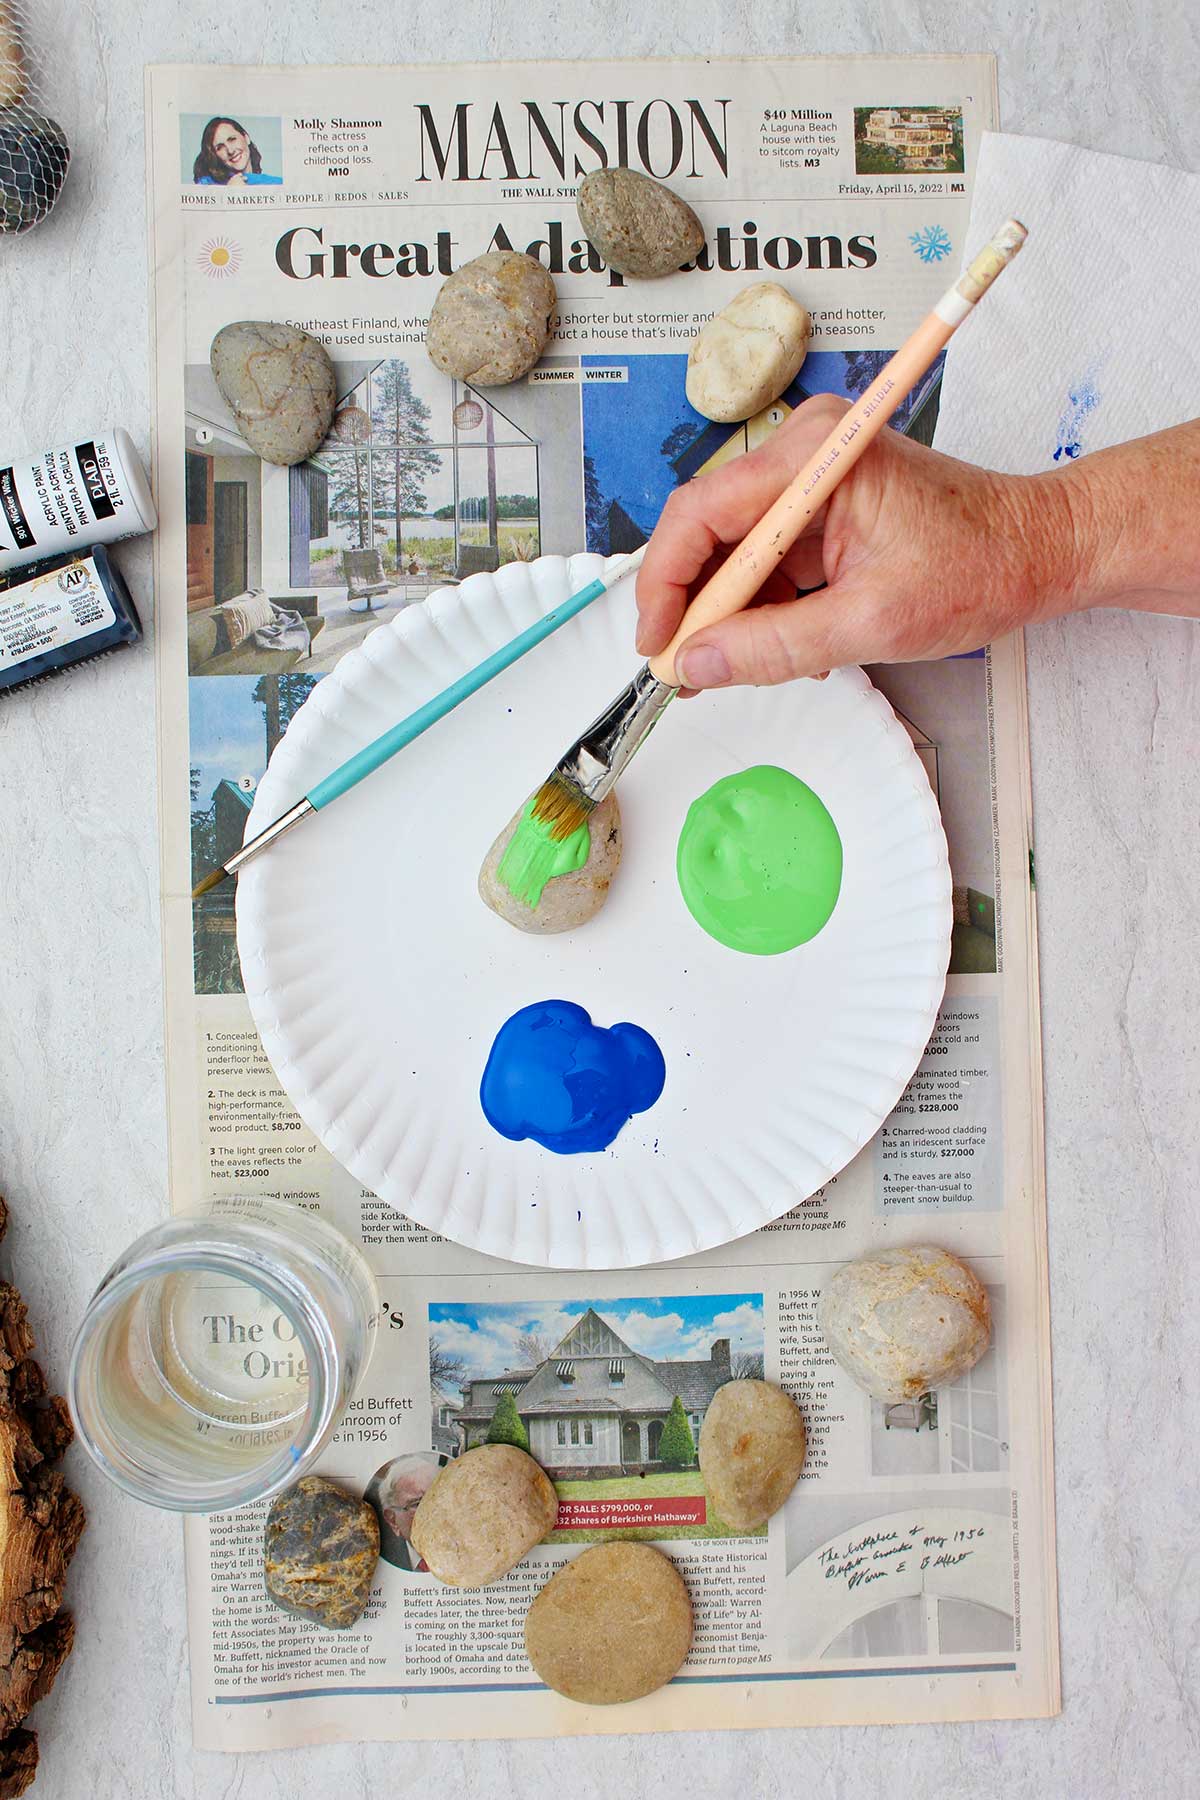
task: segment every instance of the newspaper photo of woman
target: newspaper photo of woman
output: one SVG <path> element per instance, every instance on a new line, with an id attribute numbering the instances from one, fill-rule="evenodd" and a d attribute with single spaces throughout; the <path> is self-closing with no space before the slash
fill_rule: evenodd
<path id="1" fill-rule="evenodd" d="M 193 180 L 196 185 L 215 186 L 245 185 L 249 186 L 282 185 L 282 177 L 263 171 L 260 151 L 245 128 L 235 119 L 219 116 L 209 119 L 202 132 L 200 148 L 193 165 Z"/>
<path id="2" fill-rule="evenodd" d="M 411 1530 L 417 1507 L 441 1467 L 450 1459 L 437 1451 L 403 1453 L 378 1469 L 366 1489 L 365 1497 L 378 1513 L 380 1522 L 380 1556 L 400 1570 L 416 1573 L 427 1572 L 427 1566 L 411 1543 Z"/>

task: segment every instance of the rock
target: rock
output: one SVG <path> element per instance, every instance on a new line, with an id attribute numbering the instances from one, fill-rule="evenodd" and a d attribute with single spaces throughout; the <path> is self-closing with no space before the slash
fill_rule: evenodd
<path id="1" fill-rule="evenodd" d="M 805 1457 L 806 1435 L 803 1417 L 793 1401 L 780 1388 L 762 1379 L 733 1380 L 719 1387 L 704 1417 L 699 1444 L 699 1463 L 709 1495 L 722 1520 L 737 1531 L 752 1531 L 780 1509 L 799 1477 Z"/>
<path id="2" fill-rule="evenodd" d="M 514 1445 L 486 1444 L 468 1451 L 441 1470 L 420 1502 L 413 1521 L 411 1541 L 434 1574 L 447 1584 L 473 1588 L 484 1587 L 506 1575 L 553 1527 L 559 1502 L 552 1482 L 533 1459 Z"/>
<path id="3" fill-rule="evenodd" d="M 303 461 L 323 442 L 332 421 L 336 404 L 336 382 L 333 364 L 323 345 L 306 332 L 286 325 L 259 321 L 239 321 L 223 327 L 213 339 L 210 356 L 213 375 L 247 445 L 268 463 L 286 466 Z"/>
<path id="4" fill-rule="evenodd" d="M 0 112 L 0 233 L 21 233 L 39 223 L 54 206 L 65 180 L 70 161 L 70 151 L 62 129 L 55 120 L 33 112 L 27 104 L 17 104 Z"/>
<path id="5" fill-rule="evenodd" d="M 548 341 L 558 303 L 554 282 L 540 261 L 514 251 L 494 251 L 476 257 L 448 277 L 436 297 L 427 328 L 426 343 L 432 362 L 443 372 L 478 386 L 503 385 L 519 379 L 538 361 Z"/>
<path id="6" fill-rule="evenodd" d="M 700 330 L 689 352 L 686 385 L 687 400 L 700 414 L 716 422 L 734 422 L 748 419 L 777 399 L 794 379 L 805 360 L 811 332 L 810 314 L 776 282 L 759 282 L 745 288 Z"/>
<path id="7" fill-rule="evenodd" d="M 532 1601 L 525 1623 L 526 1650 L 536 1672 L 547 1685 L 567 1698 L 589 1704 L 614 1704 L 636 1699 L 656 1691 L 678 1673 L 692 1642 L 692 1608 L 686 1586 L 673 1561 L 650 1544 L 618 1540 L 591 1547 L 558 1571 Z"/>
<path id="8" fill-rule="evenodd" d="M 582 867 L 547 881 L 538 905 L 533 909 L 497 879 L 497 870 L 523 812 L 520 808 L 491 846 L 480 872 L 477 889 L 483 902 L 500 917 L 523 932 L 549 934 L 572 930 L 588 922 L 602 907 L 621 860 L 622 846 L 619 806 L 614 792 L 598 805 L 589 819 L 590 850 Z"/>
<path id="9" fill-rule="evenodd" d="M 830 1281 L 821 1303 L 821 1320 L 830 1352 L 847 1373 L 872 1396 L 885 1401 L 910 1400 L 959 1380 L 980 1358 L 990 1342 L 990 1308 L 986 1292 L 971 1269 L 953 1255 L 930 1245 L 886 1250 L 846 1265 Z"/>
<path id="10" fill-rule="evenodd" d="M 665 185 L 641 173 L 622 167 L 596 169 L 584 177 L 577 192 L 577 208 L 585 233 L 610 268 L 633 278 L 666 277 L 697 257 L 706 240 L 705 228 L 691 207 Z"/>
<path id="11" fill-rule="evenodd" d="M 309 1621 L 336 1628 L 352 1627 L 366 1606 L 379 1554 L 379 1524 L 372 1506 L 323 1477 L 307 1476 L 275 1498 L 270 1508 L 265 1529 L 264 1552 L 266 1586 L 269 1597 L 284 1610 Z"/>

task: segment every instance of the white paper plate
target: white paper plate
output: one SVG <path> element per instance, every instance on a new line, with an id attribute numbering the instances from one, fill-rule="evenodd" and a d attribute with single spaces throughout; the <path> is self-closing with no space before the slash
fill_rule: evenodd
<path id="1" fill-rule="evenodd" d="M 624 861 L 603 912 L 577 933 L 541 938 L 519 933 L 483 908 L 476 873 L 493 838 L 570 742 L 632 675 L 632 582 L 622 584 L 349 794 L 253 862 L 238 880 L 238 944 L 248 1000 L 268 1056 L 299 1113 L 333 1155 L 369 1189 L 427 1227 L 496 1257 L 546 1266 L 616 1268 L 675 1258 L 739 1237 L 776 1218 L 843 1168 L 885 1119 L 914 1071 L 935 1022 L 950 952 L 951 886 L 944 833 L 924 769 L 887 703 L 858 669 L 781 688 L 724 692 L 673 705 L 621 782 Z M 259 787 L 246 835 L 254 835 L 339 763 L 599 573 L 601 558 L 580 554 L 474 576 L 378 628 L 321 681 L 290 726 Z M 677 838 L 689 803 L 719 777 L 762 762 L 787 767 L 820 794 L 841 832 L 845 863 L 839 905 L 819 937 L 785 956 L 742 956 L 709 939 L 686 912 L 674 875 Z M 628 1019 L 652 1033 L 666 1056 L 666 1089 L 603 1153 L 561 1156 L 496 1134 L 479 1108 L 479 1083 L 496 1031 L 516 1009 L 548 998 L 578 1002 L 603 1026 Z"/>

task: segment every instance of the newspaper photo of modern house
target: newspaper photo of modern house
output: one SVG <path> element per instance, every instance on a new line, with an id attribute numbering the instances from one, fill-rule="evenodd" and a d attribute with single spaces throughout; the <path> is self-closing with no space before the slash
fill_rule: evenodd
<path id="1" fill-rule="evenodd" d="M 308 459 L 283 470 L 264 463 L 249 451 L 207 365 L 186 369 L 186 594 L 189 674 L 196 677 L 328 672 L 373 630 L 442 587 L 548 553 L 574 554 L 583 542 L 583 496 L 579 477 L 582 425 L 578 359 L 543 359 L 539 381 L 515 381 L 500 393 L 446 377 L 421 356 L 335 361 L 338 403 L 328 436 Z"/>
<path id="2" fill-rule="evenodd" d="M 855 108 L 855 161 L 857 174 L 886 174 L 915 171 L 964 172 L 963 118 L 961 108 L 944 106 L 894 106 L 888 107 Z"/>

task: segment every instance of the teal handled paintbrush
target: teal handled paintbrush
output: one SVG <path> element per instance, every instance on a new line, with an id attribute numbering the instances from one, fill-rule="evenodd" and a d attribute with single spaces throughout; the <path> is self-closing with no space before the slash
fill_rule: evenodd
<path id="1" fill-rule="evenodd" d="M 302 821 L 345 794 L 468 698 L 580 613 L 641 564 L 644 547 L 614 560 L 602 575 L 586 585 L 432 699 L 392 727 L 314 786 L 305 796 L 193 887 L 193 899 L 209 892 Z"/>
<path id="2" fill-rule="evenodd" d="M 691 635 L 744 609 L 900 404 L 930 368 L 940 351 L 1020 250 L 1028 234 L 1019 220 L 1007 220 L 879 373 L 875 381 L 837 423 L 769 509 L 693 598 L 670 644 L 653 656 L 567 752 L 527 804 L 496 875 L 517 898 L 535 908 L 548 879 L 586 858 L 589 814 L 611 793 L 624 769 L 679 690 L 675 658 Z"/>

